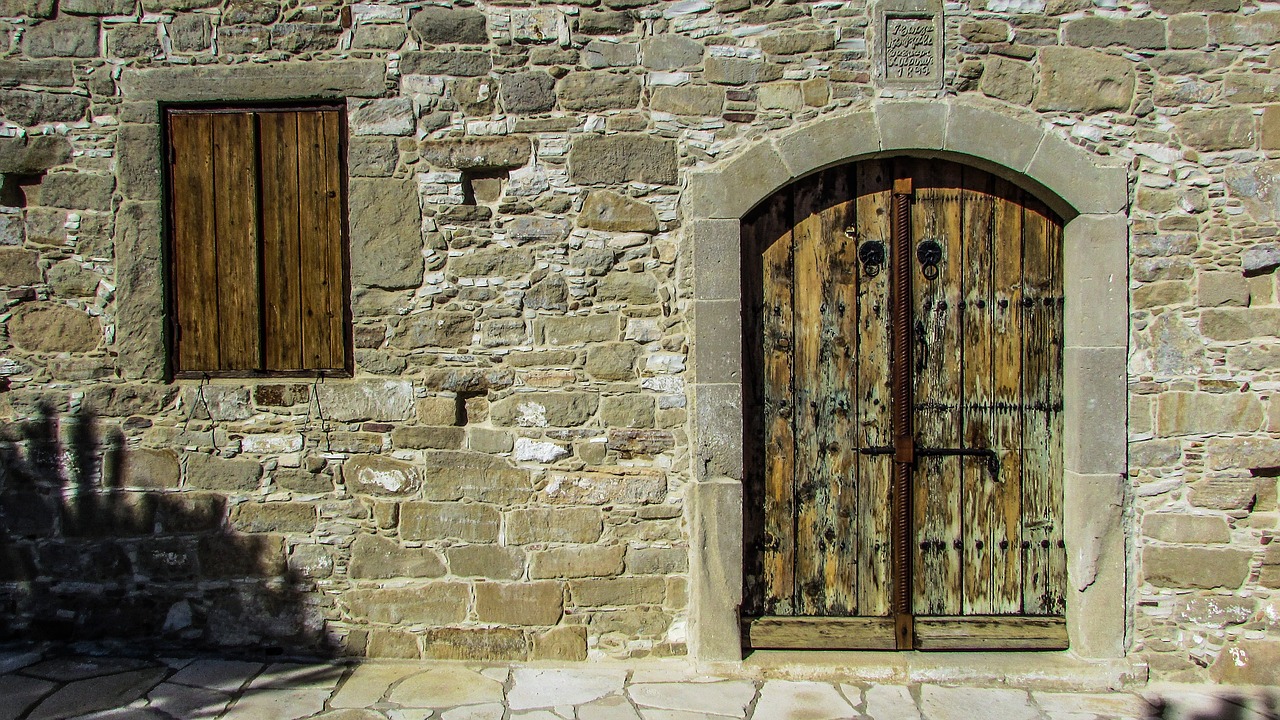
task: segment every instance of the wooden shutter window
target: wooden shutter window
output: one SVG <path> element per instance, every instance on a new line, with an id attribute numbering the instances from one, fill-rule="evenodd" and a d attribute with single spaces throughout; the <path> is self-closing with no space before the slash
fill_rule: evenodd
<path id="1" fill-rule="evenodd" d="M 224 374 L 346 372 L 348 347 L 343 209 L 342 119 L 338 108 L 317 109 L 232 111 L 169 110 L 167 121 L 170 150 L 169 194 L 175 371 L 179 374 Z"/>

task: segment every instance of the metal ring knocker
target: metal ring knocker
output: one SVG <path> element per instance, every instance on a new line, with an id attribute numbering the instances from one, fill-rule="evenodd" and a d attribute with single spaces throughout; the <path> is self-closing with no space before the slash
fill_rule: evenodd
<path id="1" fill-rule="evenodd" d="M 917 248 L 917 259 L 921 265 L 921 271 L 926 279 L 933 280 L 937 278 L 939 273 L 938 266 L 943 257 L 943 249 L 939 242 L 933 239 L 927 239 L 920 242 Z"/>
<path id="2" fill-rule="evenodd" d="M 885 261 L 886 254 L 884 243 L 878 240 L 868 240 L 860 245 L 858 252 L 858 257 L 864 273 L 870 277 L 876 276 L 880 271 Z"/>

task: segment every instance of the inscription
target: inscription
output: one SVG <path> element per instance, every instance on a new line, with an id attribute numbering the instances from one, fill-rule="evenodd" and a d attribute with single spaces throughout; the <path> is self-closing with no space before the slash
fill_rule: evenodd
<path id="1" fill-rule="evenodd" d="M 932 18 L 907 17 L 891 17 L 886 17 L 884 56 L 886 78 L 893 80 L 927 80 L 935 76 L 935 25 Z"/>

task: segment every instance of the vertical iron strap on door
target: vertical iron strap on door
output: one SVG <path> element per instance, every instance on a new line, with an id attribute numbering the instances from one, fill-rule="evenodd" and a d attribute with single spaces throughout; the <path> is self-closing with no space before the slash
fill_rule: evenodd
<path id="1" fill-rule="evenodd" d="M 892 481 L 892 540 L 896 582 L 893 588 L 893 609 L 898 650 L 912 649 L 914 645 L 914 626 L 911 602 L 912 597 L 911 488 L 914 447 L 912 370 L 913 366 L 911 317 L 912 301 L 912 254 L 910 246 L 910 206 L 913 192 L 912 178 L 896 178 L 893 183 L 890 264 L 892 356 L 891 360 L 892 426 L 895 448 Z"/>

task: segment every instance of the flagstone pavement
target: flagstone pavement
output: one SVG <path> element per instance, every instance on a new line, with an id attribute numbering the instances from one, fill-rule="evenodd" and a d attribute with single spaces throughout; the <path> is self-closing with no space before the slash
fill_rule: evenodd
<path id="1" fill-rule="evenodd" d="M 749 678 L 700 674 L 686 663 L 671 661 L 626 667 L 599 663 L 553 666 L 489 666 L 436 662 L 373 662 L 362 664 L 281 662 L 269 663 L 210 658 L 149 660 L 114 657 L 62 656 L 48 658 L 37 652 L 0 653 L 0 720 L 185 720 L 223 718 L 227 720 L 725 720 L 729 718 L 764 720 L 1113 720 L 1280 720 L 1280 689 L 1195 686 L 1142 686 L 1133 690 L 1087 693 L 1001 687 L 951 687 L 929 683 L 907 685 Z"/>

